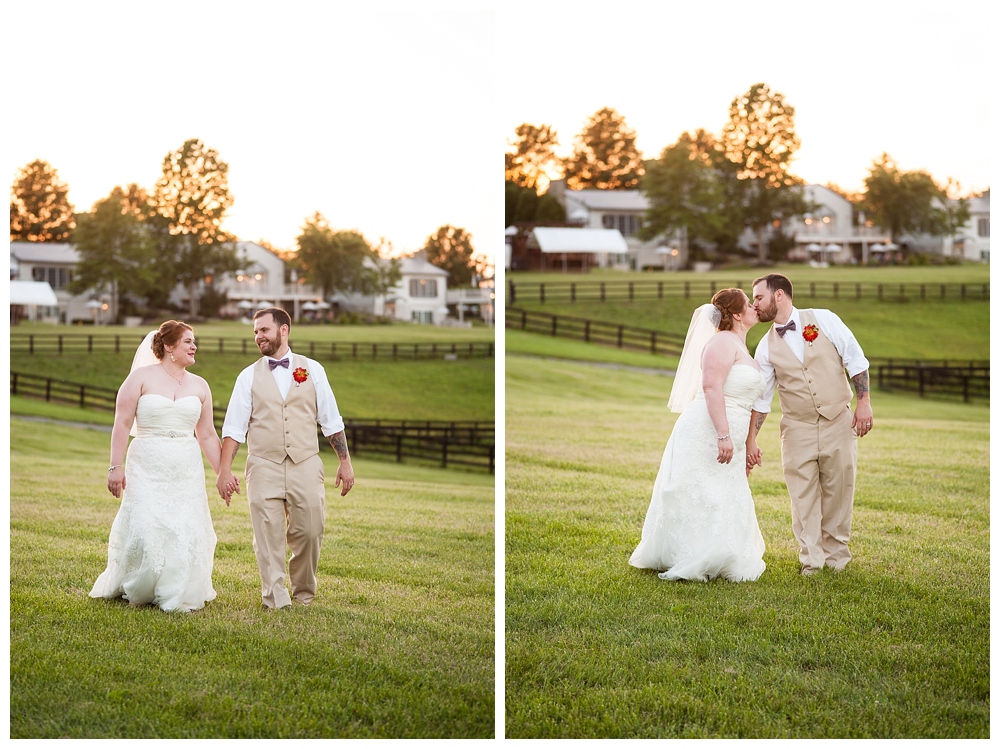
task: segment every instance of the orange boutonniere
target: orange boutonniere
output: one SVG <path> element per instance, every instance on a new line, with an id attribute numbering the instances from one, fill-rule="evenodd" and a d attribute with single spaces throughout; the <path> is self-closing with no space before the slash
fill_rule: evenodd
<path id="1" fill-rule="evenodd" d="M 803 338 L 812 346 L 814 340 L 819 336 L 819 328 L 815 325 L 806 325 L 803 331 Z"/>
<path id="2" fill-rule="evenodd" d="M 298 386 L 303 382 L 305 382 L 308 378 L 308 373 L 306 369 L 300 367 L 293 370 L 293 378 Z"/>

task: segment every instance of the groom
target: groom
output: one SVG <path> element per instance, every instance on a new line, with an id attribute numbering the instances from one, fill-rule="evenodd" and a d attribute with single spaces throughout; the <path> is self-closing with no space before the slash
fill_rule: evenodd
<path id="1" fill-rule="evenodd" d="M 348 451 L 344 423 L 323 367 L 315 361 L 292 353 L 287 344 L 291 321 L 284 309 L 271 308 L 258 311 L 254 317 L 254 340 L 264 357 L 239 373 L 224 421 L 221 464 L 217 487 L 227 506 L 233 492 L 239 492 L 239 481 L 232 473 L 232 463 L 240 444 L 247 441 L 248 449 L 245 472 L 253 535 L 253 545 L 262 582 L 262 604 L 269 609 L 289 608 L 292 604 L 285 583 L 286 538 L 292 553 L 288 566 L 292 597 L 301 605 L 310 605 L 316 593 L 316 575 L 325 521 L 324 465 L 318 454 L 317 422 L 341 460 L 334 486 L 342 486 L 342 497 L 354 486 L 354 474 Z"/>
<path id="2" fill-rule="evenodd" d="M 790 280 L 781 274 L 770 274 L 753 281 L 753 302 L 760 321 L 775 323 L 758 345 L 755 355 L 766 383 L 764 392 L 754 404 L 746 446 L 747 473 L 763 461 L 755 439 L 767 415 L 776 384 L 782 412 L 780 427 L 782 466 L 791 501 L 794 534 L 798 542 L 802 575 L 813 575 L 825 566 L 841 571 L 852 558 L 847 546 L 850 536 L 857 457 L 857 438 L 867 435 L 873 424 L 868 368 L 869 363 L 855 337 L 836 314 L 826 309 L 798 309 L 792 305 L 793 292 Z M 848 376 L 858 397 L 854 414 L 850 412 L 851 392 Z"/>

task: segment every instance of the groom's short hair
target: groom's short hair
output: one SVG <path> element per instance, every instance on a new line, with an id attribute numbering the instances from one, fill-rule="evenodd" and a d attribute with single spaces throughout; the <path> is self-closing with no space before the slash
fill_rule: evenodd
<path id="1" fill-rule="evenodd" d="M 256 320 L 264 315 L 270 314 L 272 317 L 275 323 L 279 328 L 283 325 L 290 327 L 291 323 L 291 319 L 289 315 L 285 310 L 275 307 L 260 310 L 255 313 L 253 319 Z"/>
<path id="2" fill-rule="evenodd" d="M 789 299 L 793 299 L 793 290 L 791 281 L 783 275 L 779 274 L 770 274 L 757 278 L 752 283 L 752 287 L 762 282 L 766 283 L 768 289 L 773 293 L 778 290 L 782 290 L 787 295 Z"/>

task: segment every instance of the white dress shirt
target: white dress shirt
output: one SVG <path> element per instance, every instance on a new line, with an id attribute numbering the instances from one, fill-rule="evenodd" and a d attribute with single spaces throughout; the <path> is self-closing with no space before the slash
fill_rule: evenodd
<path id="1" fill-rule="evenodd" d="M 842 358 L 844 366 L 851 378 L 860 373 L 868 370 L 870 365 L 854 335 L 838 315 L 828 309 L 812 309 L 817 325 L 826 337 L 831 341 Z M 759 413 L 769 413 L 776 385 L 775 371 L 769 360 L 768 334 L 759 343 L 755 353 L 755 358 L 765 379 L 765 389 L 752 408 Z M 802 335 L 802 324 L 798 308 L 793 307 L 791 315 L 786 323 L 794 321 L 796 325 L 795 331 L 788 331 L 783 339 L 800 362 L 804 360 L 806 342 Z"/>
<path id="2" fill-rule="evenodd" d="M 253 370 L 256 363 L 244 369 L 237 378 L 227 410 L 221 437 L 230 437 L 240 444 L 245 443 L 252 409 L 252 396 Z M 303 356 L 316 393 L 318 421 L 324 435 L 328 437 L 345 429 L 345 425 L 324 369 L 318 362 Z M 271 371 L 283 400 L 286 399 L 293 382 L 292 370 L 293 366 L 290 360 L 290 367 L 277 366 Z M 291 360 L 292 354 L 290 348 L 285 356 Z M 272 357 L 264 357 L 270 361 L 278 361 Z"/>

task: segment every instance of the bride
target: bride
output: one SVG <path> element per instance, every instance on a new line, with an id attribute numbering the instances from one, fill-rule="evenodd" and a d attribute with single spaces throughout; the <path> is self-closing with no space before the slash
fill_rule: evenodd
<path id="1" fill-rule="evenodd" d="M 709 303 L 694 312 L 668 403 L 669 409 L 680 413 L 662 458 L 642 532 L 642 539 L 629 561 L 634 567 L 661 570 L 660 579 L 707 580 L 720 577 L 733 581 L 756 580 L 766 568 L 762 558 L 765 549 L 746 475 L 745 449 L 752 404 L 764 389 L 763 377 L 746 347 L 746 331 L 758 322 L 755 310 L 742 290 L 736 288 L 720 290 Z"/>
<path id="2" fill-rule="evenodd" d="M 188 612 L 199 609 L 216 597 L 211 580 L 216 537 L 210 515 L 200 448 L 217 474 L 221 455 L 220 441 L 214 424 L 211 393 L 206 380 L 187 371 L 197 349 L 192 326 L 171 319 L 145 337 L 136 354 L 131 371 L 118 393 L 111 442 L 111 466 L 108 473 L 108 490 L 122 502 L 111 529 L 108 550 L 108 564 L 89 594 L 92 598 L 125 599 L 132 605 L 155 604 L 163 610 Z M 124 461 L 129 434 L 134 436 Z"/>

